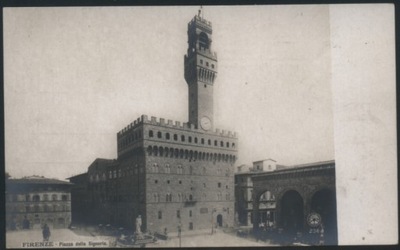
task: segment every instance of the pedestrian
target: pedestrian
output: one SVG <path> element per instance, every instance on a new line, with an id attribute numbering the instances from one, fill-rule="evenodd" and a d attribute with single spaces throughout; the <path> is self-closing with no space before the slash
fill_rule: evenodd
<path id="1" fill-rule="evenodd" d="M 43 227 L 42 233 L 43 235 L 43 240 L 45 241 L 49 241 L 50 236 L 51 234 L 50 229 L 46 223 Z"/>

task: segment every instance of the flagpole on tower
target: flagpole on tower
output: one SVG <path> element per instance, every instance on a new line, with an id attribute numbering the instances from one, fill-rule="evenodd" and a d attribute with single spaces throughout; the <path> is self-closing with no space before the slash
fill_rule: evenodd
<path id="1" fill-rule="evenodd" d="M 202 19 L 203 19 L 203 11 L 202 13 L 203 9 L 201 4 L 199 11 L 198 9 L 198 17 Z"/>

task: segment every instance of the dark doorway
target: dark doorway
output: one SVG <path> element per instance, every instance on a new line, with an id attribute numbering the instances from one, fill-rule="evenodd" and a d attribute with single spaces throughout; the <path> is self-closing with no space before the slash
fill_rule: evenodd
<path id="1" fill-rule="evenodd" d="M 217 217 L 217 223 L 219 227 L 222 227 L 223 223 L 223 218 L 221 214 L 220 213 Z"/>
<path id="2" fill-rule="evenodd" d="M 303 204 L 303 200 L 299 193 L 293 190 L 290 190 L 285 193 L 282 198 L 281 203 L 281 225 L 284 230 L 288 233 L 294 234 L 297 232 L 303 232 L 304 217 Z"/>
<path id="3" fill-rule="evenodd" d="M 313 195 L 311 203 L 311 211 L 315 212 L 321 215 L 324 230 L 325 244 L 330 245 L 337 245 L 337 221 L 336 200 L 336 196 L 335 192 L 328 189 L 323 189 L 318 191 Z"/>

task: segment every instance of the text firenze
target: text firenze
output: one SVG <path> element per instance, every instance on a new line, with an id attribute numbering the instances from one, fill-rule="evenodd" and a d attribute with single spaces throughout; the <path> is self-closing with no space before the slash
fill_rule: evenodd
<path id="1" fill-rule="evenodd" d="M 92 241 L 86 242 L 49 242 L 43 241 L 45 242 L 23 242 L 22 245 L 23 248 L 43 248 L 50 247 L 48 248 L 55 247 L 107 247 L 109 246 L 109 242 L 103 241 L 96 242 Z"/>

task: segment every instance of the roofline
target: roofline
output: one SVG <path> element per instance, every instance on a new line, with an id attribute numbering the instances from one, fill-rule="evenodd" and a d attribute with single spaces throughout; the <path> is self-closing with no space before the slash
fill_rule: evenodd
<path id="1" fill-rule="evenodd" d="M 72 178 L 85 175 L 89 174 L 86 172 L 84 173 L 79 174 L 66 178 L 66 179 L 70 180 Z"/>
<path id="2" fill-rule="evenodd" d="M 276 162 L 278 161 L 275 161 L 275 160 L 271 158 L 268 158 L 266 159 L 261 160 L 253 161 L 253 163 L 266 161 L 269 160 Z"/>
<path id="3" fill-rule="evenodd" d="M 247 175 L 245 174 L 249 175 L 256 174 L 260 172 L 252 172 L 246 171 L 248 172 L 242 172 L 234 173 L 234 175 Z"/>
<path id="4" fill-rule="evenodd" d="M 5 181 L 8 182 L 12 181 L 11 182 L 11 184 L 16 184 L 33 185 L 75 185 L 72 183 L 67 181 L 55 179 L 47 179 L 47 181 L 56 181 L 59 183 L 53 182 L 43 182 L 27 181 L 27 182 L 24 180 L 30 180 L 28 179 L 9 179 Z"/>
<path id="5" fill-rule="evenodd" d="M 297 171 L 304 169 L 310 168 L 327 165 L 332 164 L 333 164 L 336 162 L 333 160 L 330 161 L 318 162 L 309 164 L 304 166 L 300 165 L 300 167 L 290 167 L 273 171 L 269 172 L 259 172 L 261 173 L 252 177 L 253 178 L 260 178 L 260 177 L 269 175 L 274 174 L 272 175 L 284 173 L 286 172 Z"/>
<path id="6" fill-rule="evenodd" d="M 301 164 L 296 165 L 286 166 L 288 168 L 292 168 L 305 167 L 309 166 L 322 165 L 335 163 L 335 160 L 328 160 L 326 161 L 322 161 L 309 163 Z"/>

